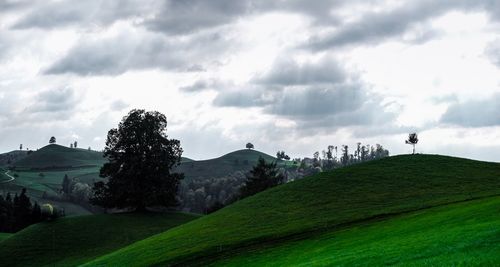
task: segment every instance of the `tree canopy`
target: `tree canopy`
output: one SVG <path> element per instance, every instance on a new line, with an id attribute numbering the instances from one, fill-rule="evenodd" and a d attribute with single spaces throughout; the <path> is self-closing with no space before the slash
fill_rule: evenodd
<path id="1" fill-rule="evenodd" d="M 278 168 L 276 162 L 267 162 L 260 156 L 257 165 L 250 171 L 244 186 L 240 190 L 240 195 L 242 198 L 253 195 L 257 193 L 272 187 L 276 186 L 285 182 L 285 177 L 280 173 Z"/>
<path id="2" fill-rule="evenodd" d="M 56 139 L 53 135 L 49 140 L 49 144 L 55 144 L 56 143 Z"/>
<path id="3" fill-rule="evenodd" d="M 166 135 L 167 121 L 166 116 L 158 112 L 148 112 L 134 109 L 119 123 L 118 128 L 111 129 L 108 133 L 104 154 L 109 161 L 100 169 L 100 176 L 108 179 L 108 183 L 102 182 L 94 183 L 94 195 L 91 199 L 91 203 L 110 208 L 134 208 L 142 211 L 151 206 L 161 206 L 170 207 L 176 205 L 176 197 L 177 189 L 183 174 L 172 172 L 172 168 L 179 165 L 183 151 L 179 140 L 171 139 Z"/>

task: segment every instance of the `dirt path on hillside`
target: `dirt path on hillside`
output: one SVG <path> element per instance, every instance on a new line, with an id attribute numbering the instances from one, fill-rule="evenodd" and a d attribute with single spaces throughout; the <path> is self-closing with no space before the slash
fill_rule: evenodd
<path id="1" fill-rule="evenodd" d="M 1 181 L 0 183 L 6 183 L 11 182 L 15 180 L 15 177 L 12 176 L 8 173 L 11 171 L 8 171 L 4 173 L 6 176 L 10 178 L 10 179 L 5 181 Z"/>

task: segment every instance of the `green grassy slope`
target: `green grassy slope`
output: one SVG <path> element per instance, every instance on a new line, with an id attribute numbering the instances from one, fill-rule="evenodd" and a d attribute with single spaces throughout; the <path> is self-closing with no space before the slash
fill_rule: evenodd
<path id="1" fill-rule="evenodd" d="M 91 151 L 83 149 L 73 149 L 58 145 L 48 145 L 32 153 L 26 157 L 20 160 L 15 162 L 15 166 L 19 168 L 32 169 L 74 168 L 85 166 L 101 166 L 105 161 L 101 152 Z"/>
<path id="2" fill-rule="evenodd" d="M 236 254 L 221 255 L 218 261 L 212 262 L 212 266 L 311 266 L 315 265 L 330 266 L 381 266 L 385 265 L 422 266 L 494 266 L 500 263 L 500 197 L 493 197 L 484 199 L 464 202 L 427 209 L 376 222 L 369 222 L 353 225 L 348 228 L 314 236 L 304 240 L 291 240 L 282 243 L 277 246 L 258 246 L 240 251 Z M 209 258 L 204 261 L 197 261 L 197 264 L 207 266 Z"/>
<path id="3" fill-rule="evenodd" d="M 0 242 L 1 242 L 11 236 L 13 235 L 10 233 L 0 233 Z"/>
<path id="4" fill-rule="evenodd" d="M 8 239 L 0 242 L 0 265 L 5 266 L 73 266 L 83 263 L 96 257 L 110 252 L 136 241 L 166 230 L 196 218 L 198 216 L 181 213 L 154 214 L 131 214 L 97 215 L 63 218 L 50 222 L 45 222 L 31 226 L 15 234 Z"/>
<path id="5" fill-rule="evenodd" d="M 449 157 L 425 155 L 409 155 L 393 157 L 340 169 L 332 172 L 323 173 L 274 188 L 245 199 L 214 213 L 166 232 L 138 242 L 89 263 L 89 266 L 115 266 L 132 265 L 136 266 L 178 264 L 201 257 L 209 256 L 246 245 L 288 237 L 294 234 L 327 229 L 343 224 L 380 215 L 404 212 L 475 198 L 500 194 L 500 164 L 475 161 Z"/>
<path id="6" fill-rule="evenodd" d="M 256 163 L 259 157 L 263 157 L 267 161 L 275 161 L 276 158 L 262 152 L 246 149 L 232 152 L 218 158 L 200 161 L 184 160 L 177 169 L 177 171 L 184 173 L 187 180 L 194 178 L 214 178 L 226 176 L 238 171 L 246 171 L 251 169 Z"/>

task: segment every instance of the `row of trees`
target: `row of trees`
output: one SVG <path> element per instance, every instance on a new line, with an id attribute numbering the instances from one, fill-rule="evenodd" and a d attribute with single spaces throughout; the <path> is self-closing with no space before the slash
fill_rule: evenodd
<path id="1" fill-rule="evenodd" d="M 320 167 L 324 170 L 330 170 L 338 167 L 345 166 L 381 158 L 388 157 L 390 152 L 378 143 L 374 146 L 367 145 L 363 145 L 359 141 L 352 154 L 348 145 L 344 145 L 340 146 L 340 155 L 339 152 L 339 147 L 337 146 L 329 145 L 326 149 L 322 151 L 322 158 L 317 150 L 313 155 L 313 165 L 316 167 Z M 304 162 L 301 164 L 305 164 Z"/>
<path id="2" fill-rule="evenodd" d="M 63 215 L 62 213 L 54 210 L 53 207 L 47 204 L 42 207 L 36 202 L 32 203 L 29 197 L 27 196 L 25 187 L 23 188 L 20 195 L 15 194 L 13 198 L 9 192 L 6 196 L 0 195 L 0 232 L 16 232 L 32 224 L 40 222 L 51 218 L 55 218 Z"/>

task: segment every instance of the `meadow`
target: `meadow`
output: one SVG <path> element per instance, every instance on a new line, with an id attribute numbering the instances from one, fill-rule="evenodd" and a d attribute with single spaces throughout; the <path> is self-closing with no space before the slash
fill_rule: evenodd
<path id="1" fill-rule="evenodd" d="M 147 213 L 143 214 L 105 214 L 62 218 L 57 220 L 40 223 L 29 227 L 13 235 L 0 235 L 0 239 L 10 236 L 8 240 L 0 241 L 0 253 L 1 265 L 6 266 L 75 266 L 110 252 L 147 237 L 164 231 L 197 218 L 197 215 L 182 213 L 166 213 L 162 214 Z"/>
<path id="2" fill-rule="evenodd" d="M 204 258 L 212 258 L 219 254 L 243 247 L 289 238 L 293 236 L 332 230 L 337 227 L 362 220 L 414 211 L 442 205 L 500 194 L 500 164 L 434 155 L 408 155 L 392 157 L 322 173 L 268 190 L 238 202 L 212 214 L 138 242 L 88 263 L 88 266 L 117 266 L 127 264 L 138 266 L 181 264 L 193 264 Z"/>

